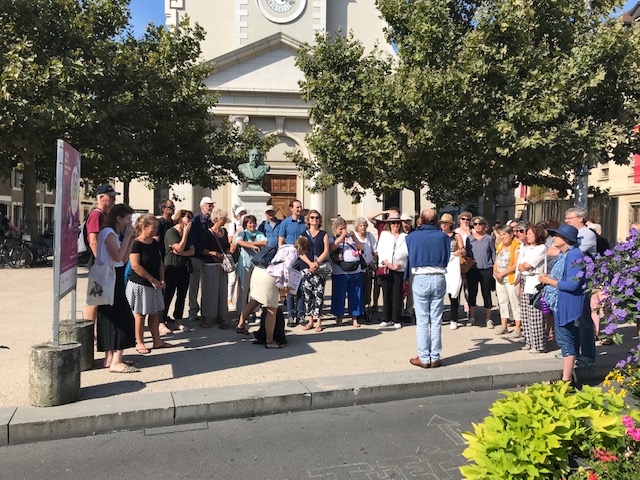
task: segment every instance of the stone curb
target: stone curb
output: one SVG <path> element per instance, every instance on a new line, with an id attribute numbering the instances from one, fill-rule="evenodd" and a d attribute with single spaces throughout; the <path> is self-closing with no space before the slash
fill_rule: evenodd
<path id="1" fill-rule="evenodd" d="M 70 404 L 49 408 L 23 407 L 0 409 L 0 446 L 147 428 L 160 427 L 290 412 L 333 408 L 432 396 L 511 388 L 543 381 L 550 381 L 559 378 L 559 361 L 551 359 L 545 359 L 536 362 L 524 361 L 470 367 L 454 366 L 430 370 L 417 368 L 407 371 L 277 382 L 264 384 L 144 394 L 84 400 Z M 577 370 L 580 382 L 601 381 L 610 369 L 607 365 Z M 530 372 L 532 365 L 537 369 Z"/>

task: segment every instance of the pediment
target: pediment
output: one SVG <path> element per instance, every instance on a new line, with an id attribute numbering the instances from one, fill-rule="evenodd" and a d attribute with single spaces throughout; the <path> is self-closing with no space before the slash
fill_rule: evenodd
<path id="1" fill-rule="evenodd" d="M 220 91 L 284 92 L 299 93 L 298 81 L 303 79 L 302 73 L 295 65 L 296 56 L 302 44 L 294 39 L 281 33 L 273 35 L 248 45 L 240 47 L 233 51 L 211 60 L 216 64 L 216 71 L 203 82 L 209 89 Z"/>

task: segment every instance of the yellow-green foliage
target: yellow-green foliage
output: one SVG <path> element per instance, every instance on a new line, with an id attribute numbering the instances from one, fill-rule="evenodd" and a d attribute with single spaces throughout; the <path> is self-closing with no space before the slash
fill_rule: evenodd
<path id="1" fill-rule="evenodd" d="M 560 479 L 568 474 L 568 458 L 572 455 L 584 456 L 593 445 L 606 446 L 625 434 L 619 413 L 626 407 L 621 396 L 586 386 L 579 392 L 565 382 L 555 384 L 538 384 L 528 387 L 522 392 L 503 392 L 506 398 L 496 401 L 490 409 L 492 416 L 485 418 L 483 423 L 474 426 L 474 433 L 464 431 L 463 435 L 469 447 L 462 454 L 473 463 L 460 469 L 465 479 L 528 479 Z"/>

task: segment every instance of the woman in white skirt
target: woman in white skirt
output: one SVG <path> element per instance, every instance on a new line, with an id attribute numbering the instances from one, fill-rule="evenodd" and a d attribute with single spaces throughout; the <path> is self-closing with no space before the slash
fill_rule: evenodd
<path id="1" fill-rule="evenodd" d="M 259 306 L 266 310 L 265 321 L 266 340 L 265 348 L 281 348 L 285 345 L 274 341 L 274 334 L 276 322 L 276 316 L 281 294 L 286 293 L 289 289 L 289 270 L 300 255 L 311 253 L 311 244 L 306 237 L 302 236 L 295 241 L 293 245 L 289 244 L 282 245 L 278 250 L 271 263 L 266 269 L 255 268 L 250 281 L 250 299 L 241 314 L 240 323 L 245 326 L 245 318 Z"/>
<path id="2" fill-rule="evenodd" d="M 161 251 L 159 243 L 153 238 L 157 234 L 158 220 L 151 214 L 145 214 L 138 218 L 135 227 L 136 239 L 133 244 L 130 257 L 132 270 L 126 289 L 126 296 L 134 315 L 135 325 L 136 351 L 141 354 L 148 354 L 151 350 L 145 346 L 144 335 L 145 316 L 149 318 L 148 323 L 153 342 L 153 348 L 168 348 L 172 346 L 161 339 L 159 331 L 160 316 L 164 310 L 164 292 L 165 286 L 164 269 Z"/>

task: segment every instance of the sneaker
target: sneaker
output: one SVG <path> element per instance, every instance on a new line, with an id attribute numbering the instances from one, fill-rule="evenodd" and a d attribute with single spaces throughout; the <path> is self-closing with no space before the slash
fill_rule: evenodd
<path id="1" fill-rule="evenodd" d="M 494 322 L 491 320 L 487 320 L 486 323 L 486 327 L 489 329 L 494 329 L 495 327 Z"/>
<path id="2" fill-rule="evenodd" d="M 531 349 L 529 351 L 530 354 L 542 354 L 547 352 L 543 350 Z"/>
<path id="3" fill-rule="evenodd" d="M 471 317 L 468 319 L 467 326 L 475 326 L 475 318 Z"/>
<path id="4" fill-rule="evenodd" d="M 395 325 L 391 322 L 390 322 L 382 321 L 384 322 L 380 322 L 379 326 L 384 328 L 387 327 L 392 327 L 390 326 Z"/>
<path id="5" fill-rule="evenodd" d="M 458 329 L 458 325 L 456 321 L 451 321 L 450 324 L 450 329 L 452 330 L 456 330 Z"/>
<path id="6" fill-rule="evenodd" d="M 522 347 L 521 346 L 521 350 L 531 350 L 531 346 L 530 345 L 526 345 Z"/>
<path id="7" fill-rule="evenodd" d="M 197 315 L 195 314 L 189 314 L 189 318 L 188 316 L 189 321 L 197 321 L 199 320 Z"/>
<path id="8" fill-rule="evenodd" d="M 563 357 L 562 353 L 558 353 L 553 356 L 557 359 L 563 359 Z"/>
<path id="9" fill-rule="evenodd" d="M 395 329 L 400 329 L 402 328 L 402 324 L 400 323 L 394 323 L 393 325 Z"/>
<path id="10" fill-rule="evenodd" d="M 510 331 L 509 332 L 508 328 L 500 328 L 500 329 L 496 331 L 496 335 L 507 335 Z"/>
<path id="11" fill-rule="evenodd" d="M 517 331 L 513 333 L 514 334 L 509 337 L 515 339 L 516 339 L 524 337 L 521 331 Z"/>
<path id="12" fill-rule="evenodd" d="M 578 367 L 590 367 L 594 365 L 595 361 L 583 356 L 579 356 L 576 358 L 575 365 Z"/>

